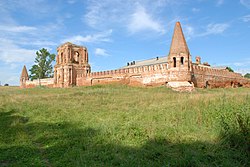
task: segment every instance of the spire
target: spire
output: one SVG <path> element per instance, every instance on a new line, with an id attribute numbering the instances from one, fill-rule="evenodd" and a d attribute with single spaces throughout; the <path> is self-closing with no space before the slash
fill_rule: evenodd
<path id="1" fill-rule="evenodd" d="M 25 78 L 27 81 L 29 79 L 27 70 L 25 64 L 22 70 L 21 77 L 21 78 Z"/>
<path id="2" fill-rule="evenodd" d="M 189 50 L 183 33 L 180 22 L 176 22 L 175 28 L 174 29 L 174 33 L 172 39 L 172 41 L 170 49 L 170 54 L 174 54 L 185 53 L 189 54 Z"/>

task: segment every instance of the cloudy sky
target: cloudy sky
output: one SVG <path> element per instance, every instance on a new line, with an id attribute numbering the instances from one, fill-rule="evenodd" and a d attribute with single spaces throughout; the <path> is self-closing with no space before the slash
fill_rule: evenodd
<path id="1" fill-rule="evenodd" d="M 6 83 L 13 85 L 18 85 L 21 71 L 24 63 L 29 70 L 34 61 L 36 51 L 46 47 L 52 53 L 56 53 L 56 48 L 61 44 L 67 41 L 88 47 L 89 53 L 89 57 L 91 66 L 93 71 L 105 70 L 118 68 L 133 60 L 141 60 L 155 57 L 168 55 L 172 35 L 175 22 L 180 21 L 182 25 L 193 60 L 198 55 L 202 57 L 202 62 L 208 62 L 214 66 L 226 65 L 231 67 L 236 71 L 243 73 L 250 72 L 250 0 L 136 0 L 25 0 L 0 0 L 0 81 L 2 85 Z"/>

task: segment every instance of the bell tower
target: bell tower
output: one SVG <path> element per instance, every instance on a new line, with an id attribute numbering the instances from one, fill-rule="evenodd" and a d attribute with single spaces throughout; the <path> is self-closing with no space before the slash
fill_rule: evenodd
<path id="1" fill-rule="evenodd" d="M 69 42 L 67 42 L 58 47 L 57 50 L 58 54 L 56 58 L 56 64 L 54 68 L 54 78 L 55 86 L 58 87 L 68 87 L 72 86 L 77 85 L 77 77 L 85 77 L 91 72 L 91 68 L 89 64 L 88 63 L 88 52 L 86 47 L 76 45 Z"/>
<path id="2" fill-rule="evenodd" d="M 169 81 L 191 81 L 191 71 L 190 73 L 192 63 L 191 56 L 184 36 L 180 22 L 177 22 L 175 26 L 171 44 L 170 51 L 168 57 L 168 68 L 170 73 L 169 77 Z"/>
<path id="3" fill-rule="evenodd" d="M 26 81 L 30 80 L 29 79 L 28 73 L 25 64 L 22 70 L 22 72 L 20 78 L 20 87 L 22 88 L 26 88 Z"/>

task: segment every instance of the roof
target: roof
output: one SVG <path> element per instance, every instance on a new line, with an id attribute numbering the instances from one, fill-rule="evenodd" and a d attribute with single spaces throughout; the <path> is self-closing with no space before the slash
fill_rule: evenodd
<path id="1" fill-rule="evenodd" d="M 28 78 L 28 74 L 25 64 L 22 70 L 21 77 L 22 78 Z"/>
<path id="2" fill-rule="evenodd" d="M 171 54 L 188 53 L 189 55 L 189 50 L 183 33 L 180 22 L 177 22 L 175 26 L 173 35 L 170 49 L 170 54 Z"/>
<path id="3" fill-rule="evenodd" d="M 211 68 L 216 69 L 225 70 L 229 68 L 226 66 L 214 66 Z"/>
<path id="4" fill-rule="evenodd" d="M 159 64 L 163 63 L 167 63 L 167 56 L 163 56 L 165 57 L 158 57 L 158 60 L 157 57 L 155 58 L 150 59 L 146 60 L 138 61 L 134 61 L 134 64 L 133 63 L 133 62 L 129 62 L 129 64 L 130 64 L 132 63 L 133 65 L 129 65 L 122 67 L 122 69 L 129 68 L 144 66 L 151 65 Z"/>

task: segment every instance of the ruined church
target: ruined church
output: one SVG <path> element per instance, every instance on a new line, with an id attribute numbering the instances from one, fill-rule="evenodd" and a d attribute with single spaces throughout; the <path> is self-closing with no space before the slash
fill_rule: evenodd
<path id="1" fill-rule="evenodd" d="M 138 86 L 154 86 L 165 85 L 175 90 L 186 91 L 190 91 L 194 89 L 194 87 L 202 88 L 231 87 L 250 87 L 250 80 L 242 77 L 242 74 L 231 72 L 225 67 L 213 67 L 206 63 L 202 63 L 199 56 L 195 57 L 196 62 L 192 62 L 192 58 L 183 33 L 180 22 L 177 22 L 175 26 L 170 49 L 168 56 L 162 57 L 158 57 L 142 61 L 134 61 L 127 63 L 127 65 L 118 69 L 107 71 L 91 72 L 91 67 L 88 63 L 89 59 L 88 51 L 86 47 L 76 45 L 68 42 L 63 44 L 57 48 L 56 64 L 54 67 L 54 77 L 50 78 L 30 81 L 29 79 L 27 70 L 25 66 L 23 68 L 20 79 L 20 88 L 29 88 L 41 85 L 51 87 L 60 87 L 62 88 L 76 86 L 90 86 L 100 84 L 106 84 L 117 83 Z"/>

